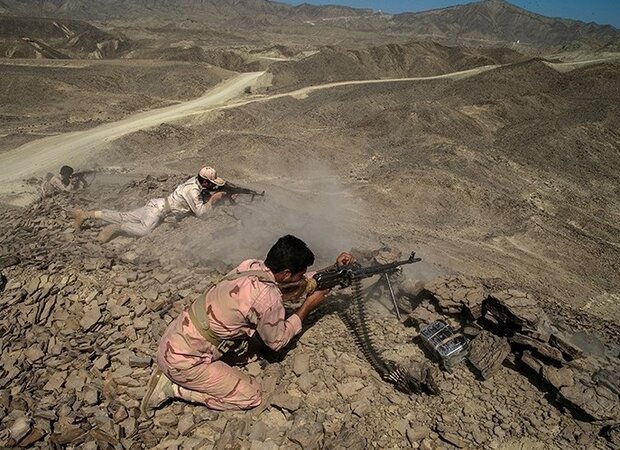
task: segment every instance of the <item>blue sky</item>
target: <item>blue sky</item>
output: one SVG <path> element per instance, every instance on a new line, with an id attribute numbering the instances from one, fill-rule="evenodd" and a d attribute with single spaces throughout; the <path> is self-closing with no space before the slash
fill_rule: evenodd
<path id="1" fill-rule="evenodd" d="M 620 0 L 508 0 L 512 4 L 538 14 L 553 17 L 561 17 L 603 24 L 610 24 L 620 29 Z M 390 13 L 423 11 L 431 9 L 442 8 L 459 4 L 472 3 L 467 0 L 458 1 L 444 0 L 333 0 L 329 1 L 323 0 L 307 0 L 303 1 L 287 0 L 278 0 L 282 2 L 297 5 L 303 3 L 318 4 L 337 4 L 350 6 L 358 8 L 369 8 Z"/>

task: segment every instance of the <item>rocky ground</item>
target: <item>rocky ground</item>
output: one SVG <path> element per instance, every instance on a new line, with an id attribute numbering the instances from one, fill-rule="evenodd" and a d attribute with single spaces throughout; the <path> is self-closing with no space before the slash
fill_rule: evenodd
<path id="1" fill-rule="evenodd" d="M 404 394 L 382 379 L 369 367 L 342 318 L 351 304 L 350 292 L 340 292 L 317 311 L 299 339 L 281 356 L 269 354 L 244 369 L 259 378 L 265 392 L 265 403 L 255 411 L 216 413 L 198 405 L 173 402 L 157 412 L 152 420 L 140 419 L 138 407 L 152 368 L 157 341 L 168 322 L 184 307 L 204 292 L 230 265 L 230 260 L 214 258 L 190 244 L 199 229 L 203 237 L 236 224 L 239 207 L 223 206 L 207 223 L 193 219 L 162 224 L 153 234 L 138 241 L 123 237 L 103 246 L 95 240 L 97 226 L 75 233 L 67 215 L 72 206 L 103 205 L 122 208 L 141 205 L 145 198 L 166 192 L 183 176 L 177 175 L 102 186 L 73 196 L 45 198 L 31 209 L 3 208 L 0 218 L 0 269 L 8 281 L 0 297 L 0 374 L 0 446 L 28 448 L 289 449 L 441 448 L 544 449 L 607 449 L 618 445 L 618 383 L 612 378 L 596 378 L 587 370 L 618 370 L 618 348 L 604 343 L 604 338 L 617 340 L 617 329 L 587 335 L 590 348 L 581 356 L 550 350 L 549 338 L 533 331 L 544 313 L 528 300 L 525 313 L 515 305 L 523 305 L 522 295 L 505 291 L 511 284 L 450 278 L 436 281 L 406 279 L 400 284 L 399 297 L 404 317 L 401 324 L 392 313 L 386 296 L 368 303 L 368 321 L 376 348 L 387 358 L 405 365 L 424 362 L 437 365 L 419 342 L 418 327 L 440 316 L 473 336 L 480 334 L 482 320 L 521 320 L 509 338 L 512 351 L 483 378 L 473 365 L 462 363 L 451 372 L 440 371 L 437 378 L 440 395 Z M 581 323 L 587 333 L 596 328 L 597 319 L 584 314 Z M 537 376 L 558 370 L 566 376 L 559 382 L 553 378 L 543 381 Z M 588 385 L 593 389 L 570 395 L 563 389 Z M 494 292 L 498 303 L 507 307 L 492 309 L 488 292 Z M 478 311 L 480 321 L 465 320 L 464 312 Z M 525 367 L 523 355 L 538 363 Z M 557 321 L 561 310 L 549 315 L 549 321 Z"/>
<path id="2" fill-rule="evenodd" d="M 46 198 L 27 209 L 0 206 L 0 448 L 336 449 L 395 448 L 607 449 L 619 447 L 618 352 L 618 254 L 618 63 L 608 62 L 561 73 L 541 60 L 529 60 L 465 79 L 350 86 L 205 113 L 184 121 L 140 131 L 109 143 L 91 163 L 102 168 L 90 190 L 70 196 Z M 316 267 L 329 264 L 337 251 L 355 247 L 360 256 L 387 243 L 405 253 L 415 249 L 424 261 L 408 267 L 396 286 L 403 318 L 397 321 L 384 288 L 367 302 L 367 321 L 376 348 L 384 357 L 405 367 L 429 364 L 437 370 L 438 395 L 402 393 L 373 370 L 350 327 L 351 291 L 338 292 L 314 315 L 297 341 L 282 355 L 268 354 L 245 369 L 260 379 L 266 403 L 252 412 L 213 413 L 198 405 L 172 402 L 146 421 L 137 415 L 159 337 L 172 318 L 232 266 L 247 257 L 261 258 L 279 235 L 289 232 L 303 237 L 321 258 Z M 9 149 L 40 134 L 65 132 L 120 118 L 132 111 L 195 97 L 231 73 L 199 64 L 156 62 L 48 63 L 30 62 L 28 66 L 3 64 L 4 102 L 1 148 Z M 104 246 L 95 240 L 100 227 L 90 224 L 78 234 L 70 226 L 69 211 L 74 206 L 126 209 L 142 206 L 147 198 L 164 195 L 206 161 L 227 178 L 269 192 L 265 199 L 218 207 L 209 220 L 166 221 L 151 235 L 139 240 L 120 238 Z M 328 49 L 303 61 L 273 64 L 272 92 L 325 80 L 327 66 L 332 80 L 393 76 L 429 75 L 491 62 L 506 63 L 522 59 L 511 52 L 459 50 L 412 44 L 359 50 Z M 443 318 L 471 339 L 471 357 L 448 373 L 420 343 L 419 327 Z M 224 57 L 231 68 L 250 70 L 233 54 Z"/>

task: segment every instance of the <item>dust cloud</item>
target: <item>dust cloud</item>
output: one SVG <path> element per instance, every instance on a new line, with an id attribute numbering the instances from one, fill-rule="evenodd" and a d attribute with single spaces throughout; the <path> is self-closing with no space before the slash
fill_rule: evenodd
<path id="1" fill-rule="evenodd" d="M 287 173 L 286 177 L 264 174 L 264 182 L 249 182 L 248 186 L 258 191 L 265 191 L 265 197 L 256 197 L 253 202 L 247 195 L 238 196 L 237 204 L 215 208 L 213 220 L 207 219 L 209 227 L 197 227 L 186 243 L 185 251 L 206 265 L 226 270 L 246 259 L 264 259 L 271 246 L 283 235 L 292 234 L 305 241 L 315 255 L 314 270 L 333 264 L 337 255 L 342 251 L 361 250 L 375 250 L 386 245 L 373 233 L 372 221 L 367 202 L 357 194 L 353 186 L 323 163 L 305 160 L 302 165 L 281 164 L 277 166 L 274 161 L 270 160 L 272 171 L 276 168 L 278 174 Z M 409 280 L 422 281 L 445 275 L 446 271 L 425 260 L 429 256 L 418 252 L 417 256 L 423 258 L 420 262 L 402 267 L 404 276 Z M 416 248 L 401 241 L 398 246 L 403 260 Z M 401 240 L 403 236 L 392 236 Z"/>
<path id="2" fill-rule="evenodd" d="M 240 196 L 234 206 L 221 208 L 219 216 L 230 215 L 231 223 L 219 229 L 199 231 L 189 243 L 187 250 L 194 256 L 210 262 L 219 261 L 231 266 L 249 258 L 264 259 L 269 249 L 279 237 L 288 234 L 295 235 L 306 242 L 315 255 L 315 268 L 332 264 L 339 252 L 349 250 L 363 240 L 357 226 L 365 217 L 363 202 L 348 191 L 338 176 L 321 167 L 313 171 L 306 162 L 303 173 L 289 172 L 288 177 L 281 179 L 272 179 L 262 185 L 251 185 L 255 190 L 265 190 L 265 196 L 251 201 L 249 196 Z"/>
<path id="3" fill-rule="evenodd" d="M 418 280 L 420 281 L 429 280 L 443 276 L 454 274 L 454 272 L 448 270 L 439 268 L 423 259 L 422 261 L 409 265 L 402 266 L 402 272 L 405 277 L 410 280 Z M 426 255 L 415 255 L 421 257 Z"/>

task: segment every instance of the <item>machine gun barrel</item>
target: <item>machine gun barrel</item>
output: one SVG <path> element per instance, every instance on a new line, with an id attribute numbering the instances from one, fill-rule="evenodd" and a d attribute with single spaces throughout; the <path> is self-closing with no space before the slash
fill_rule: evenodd
<path id="1" fill-rule="evenodd" d="M 393 271 L 399 267 L 403 265 L 409 264 L 421 261 L 421 258 L 415 258 L 415 252 L 411 252 L 411 253 L 408 259 L 385 264 L 367 267 L 362 269 L 364 276 L 361 278 L 366 278 L 378 274 L 389 273 Z"/>

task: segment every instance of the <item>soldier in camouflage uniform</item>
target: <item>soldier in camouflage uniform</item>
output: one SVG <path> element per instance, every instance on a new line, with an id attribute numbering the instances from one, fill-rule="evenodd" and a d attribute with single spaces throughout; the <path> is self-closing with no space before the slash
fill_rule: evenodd
<path id="1" fill-rule="evenodd" d="M 87 211 L 80 209 L 73 209 L 72 214 L 75 228 L 79 230 L 86 219 L 97 219 L 110 224 L 103 228 L 98 237 L 101 242 L 107 242 L 120 234 L 138 237 L 144 236 L 152 232 L 167 215 L 173 215 L 179 218 L 192 214 L 200 218 L 210 211 L 215 203 L 222 199 L 225 194 L 221 192 L 211 192 L 225 184 L 225 180 L 217 176 L 216 170 L 208 166 L 202 168 L 197 175 L 180 184 L 168 197 L 151 199 L 142 207 L 131 211 L 123 212 L 108 210 L 101 210 Z M 204 197 L 203 193 L 206 189 L 212 195 Z"/>
<path id="2" fill-rule="evenodd" d="M 141 409 L 144 416 L 170 398 L 179 398 L 205 405 L 213 410 L 249 409 L 261 404 L 261 388 L 255 379 L 228 364 L 226 355 L 257 333 L 264 343 L 273 350 L 281 350 L 301 331 L 303 320 L 324 301 L 327 291 L 319 291 L 309 294 L 294 314 L 286 317 L 279 284 L 300 281 L 314 261 L 314 255 L 303 241 L 289 234 L 279 239 L 269 252 L 265 260 L 245 260 L 213 288 L 187 308 L 168 326 L 158 346 L 157 359 L 158 367 L 151 378 Z M 349 253 L 341 253 L 337 259 L 337 264 L 348 264 L 355 261 Z"/>

